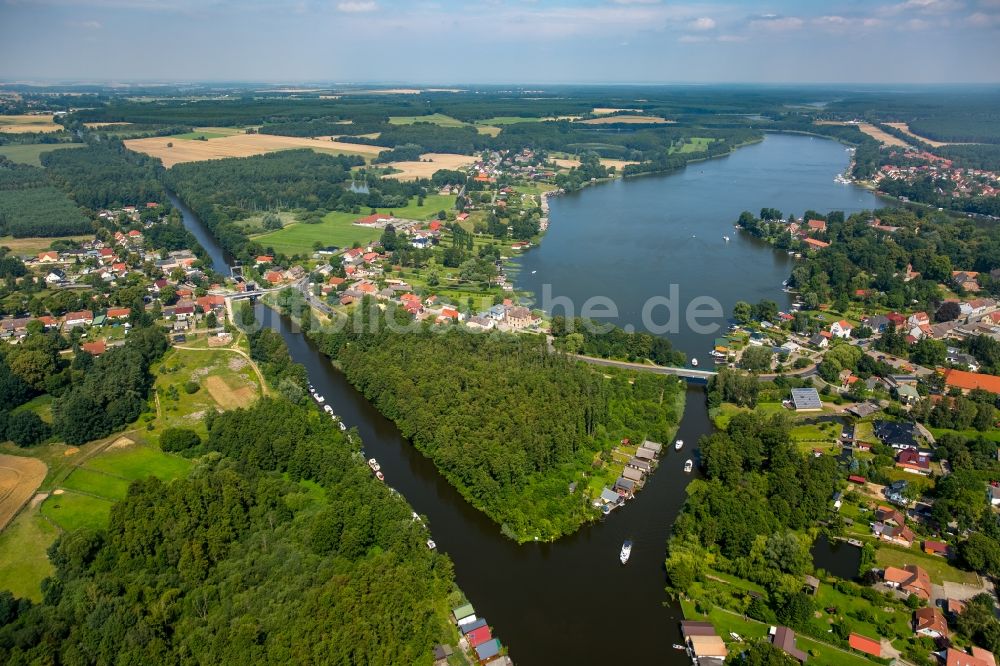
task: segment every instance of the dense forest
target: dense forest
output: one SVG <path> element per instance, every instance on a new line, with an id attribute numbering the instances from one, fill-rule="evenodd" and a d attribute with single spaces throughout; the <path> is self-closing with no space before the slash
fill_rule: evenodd
<path id="1" fill-rule="evenodd" d="M 82 234 L 92 231 L 93 225 L 81 209 L 72 203 L 64 193 L 53 187 L 44 169 L 12 162 L 0 155 L 0 235 L 11 235 L 17 238 L 38 236 L 49 237 Z"/>
<path id="2" fill-rule="evenodd" d="M 249 409 L 208 415 L 209 439 L 175 437 L 191 454 L 206 453 L 187 479 L 166 484 L 154 478 L 133 482 L 125 499 L 114 505 L 107 530 L 64 533 L 49 551 L 57 572 L 44 583 L 44 602 L 36 605 L 0 592 L 0 660 L 7 664 L 52 663 L 301 663 L 430 664 L 433 645 L 454 640 L 446 615 L 453 585 L 450 561 L 424 546 L 425 534 L 406 503 L 373 479 L 344 435 L 314 410 L 279 400 L 264 399 Z"/>
<path id="3" fill-rule="evenodd" d="M 426 455 L 471 503 L 501 525 L 504 533 L 523 542 L 536 537 L 550 539 L 572 531 L 590 517 L 592 511 L 582 493 L 570 493 L 567 486 L 590 468 L 596 453 L 607 451 L 623 437 L 667 441 L 677 420 L 676 402 L 682 387 L 675 378 L 648 374 L 604 376 L 565 357 L 547 352 L 545 337 L 522 335 L 477 335 L 458 328 L 440 332 L 427 327 L 405 333 L 388 331 L 383 317 L 398 317 L 399 327 L 410 321 L 406 311 L 382 313 L 363 307 L 369 321 L 332 333 L 313 330 L 312 336 L 324 352 L 339 361 L 348 379 Z"/>
<path id="4" fill-rule="evenodd" d="M 578 317 L 569 322 L 562 316 L 554 316 L 551 323 L 551 334 L 555 339 L 556 346 L 565 352 L 631 361 L 641 361 L 650 360 L 659 365 L 674 366 L 682 366 L 685 362 L 685 354 L 674 349 L 667 338 L 643 332 L 628 333 L 612 325 L 608 331 L 606 323 L 588 322 Z"/>
<path id="5" fill-rule="evenodd" d="M 163 168 L 159 161 L 145 155 L 127 150 L 120 142 L 105 141 L 91 144 L 82 149 L 54 151 L 42 154 L 41 161 L 52 181 L 66 191 L 82 206 L 92 209 L 116 207 L 127 205 L 143 205 L 148 202 L 163 202 L 167 198 L 160 180 Z"/>

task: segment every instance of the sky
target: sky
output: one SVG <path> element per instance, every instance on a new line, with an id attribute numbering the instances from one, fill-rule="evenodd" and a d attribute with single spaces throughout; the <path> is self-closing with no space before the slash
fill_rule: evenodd
<path id="1" fill-rule="evenodd" d="M 216 81 L 445 84 L 620 83 L 992 83 L 1000 82 L 1000 0 L 868 0 L 701 2 L 651 0 L 0 0 L 0 78 L 9 81 Z"/>

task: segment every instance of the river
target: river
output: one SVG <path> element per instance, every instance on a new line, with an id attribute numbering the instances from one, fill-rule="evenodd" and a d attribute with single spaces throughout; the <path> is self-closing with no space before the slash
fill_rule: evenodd
<path id="1" fill-rule="evenodd" d="M 797 260 L 734 228 L 737 218 L 744 209 L 758 214 L 762 207 L 772 207 L 801 217 L 806 210 L 855 212 L 889 205 L 862 187 L 835 183 L 833 178 L 847 169 L 851 157 L 844 146 L 830 140 L 798 135 L 768 134 L 762 142 L 739 149 L 731 155 L 691 165 L 669 174 L 615 181 L 550 199 L 550 226 L 542 242 L 519 258 L 515 288 L 536 294 L 539 308 L 546 284 L 554 297 L 569 297 L 578 316 L 586 299 L 596 295 L 606 296 L 617 306 L 618 316 L 606 320 L 643 331 L 642 307 L 653 296 L 670 296 L 670 285 L 676 285 L 678 296 L 675 318 L 679 329 L 667 335 L 678 349 L 705 362 L 715 333 L 696 333 L 684 323 L 684 310 L 695 297 L 706 296 L 718 300 L 727 319 L 738 299 L 753 303 L 768 298 L 786 310 L 791 304 L 790 296 L 782 291 L 782 283 L 790 274 Z M 668 322 L 666 306 L 653 310 L 656 325 Z M 559 306 L 553 314 L 566 314 Z"/>
<path id="2" fill-rule="evenodd" d="M 686 483 L 694 476 L 683 473 L 683 463 L 700 437 L 712 431 L 702 388 L 690 386 L 678 436 L 688 444 L 679 455 L 670 448 L 644 490 L 623 509 L 554 543 L 518 545 L 501 535 L 498 527 L 466 502 L 392 424 L 370 405 L 305 337 L 292 330 L 291 322 L 265 307 L 257 307 L 258 320 L 282 333 L 293 359 L 307 367 L 310 379 L 348 426 L 358 427 L 367 455 L 377 457 L 389 483 L 427 520 L 437 546 L 453 560 L 457 582 L 482 616 L 486 617 L 518 665 L 611 662 L 688 664 L 686 656 L 670 647 L 679 640 L 680 608 L 665 597 L 664 546 L 675 516 L 684 500 Z M 660 208 L 692 211 L 697 207 L 686 198 L 700 190 L 674 186 L 673 179 L 688 180 L 691 171 L 730 172 L 734 160 L 753 170 L 764 165 L 741 157 L 743 150 L 753 151 L 767 164 L 777 143 L 770 136 L 763 144 L 738 151 L 734 156 L 697 165 L 679 173 L 608 184 L 553 201 L 552 226 L 541 247 L 525 257 L 525 264 L 539 266 L 551 277 L 556 269 L 545 261 L 568 262 L 571 248 L 592 259 L 596 251 L 565 230 L 578 226 L 587 206 L 602 206 L 615 219 L 613 202 L 635 202 L 630 210 L 643 210 L 638 194 L 653 193 Z M 689 255 L 704 251 L 712 262 L 720 250 L 709 243 L 688 245 L 678 256 L 665 261 L 662 256 L 692 227 L 718 240 L 745 205 L 732 202 L 736 214 L 714 217 L 705 214 L 682 218 L 683 230 L 673 230 L 674 213 L 657 217 L 658 224 L 637 227 L 644 236 L 663 234 L 666 238 L 649 242 L 660 249 L 644 272 L 668 272 L 673 280 L 677 262 L 707 263 Z M 737 239 L 731 246 L 746 268 L 765 273 L 764 277 L 742 274 L 736 281 L 712 283 L 730 301 L 783 295 L 777 287 L 788 272 L 788 259 L 746 239 Z M 638 280 L 621 280 L 614 273 L 592 282 L 600 270 L 638 265 L 624 256 L 618 263 L 606 261 L 582 271 L 587 263 L 571 262 L 561 268 L 564 287 L 574 264 L 581 279 L 598 293 L 621 293 L 606 289 L 611 285 L 639 287 Z M 172 201 L 182 212 L 184 223 L 207 249 L 217 272 L 228 273 L 227 256 L 190 211 L 172 196 Z M 827 141 L 825 171 L 829 173 L 829 188 L 839 195 L 832 178 L 844 160 L 842 147 Z M 622 240 L 596 252 L 631 251 L 639 239 L 622 237 L 623 222 L 609 238 Z M 837 196 L 815 196 L 808 205 L 847 208 Z M 633 554 L 626 567 L 617 560 L 624 539 L 634 540 Z M 753 206 L 784 205 L 777 198 L 761 196 Z M 794 169 L 771 177 L 787 180 L 804 171 Z M 809 139 L 798 138 L 805 154 L 810 154 Z M 690 276 L 687 285 L 697 284 L 697 276 Z"/>

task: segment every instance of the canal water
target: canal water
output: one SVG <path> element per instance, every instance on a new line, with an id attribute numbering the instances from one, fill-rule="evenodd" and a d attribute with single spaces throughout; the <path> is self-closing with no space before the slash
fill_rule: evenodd
<path id="1" fill-rule="evenodd" d="M 527 251 L 519 261 L 515 287 L 536 294 L 535 307 L 543 307 L 546 284 L 553 297 L 568 297 L 577 316 L 588 297 L 607 296 L 615 305 L 619 316 L 602 320 L 644 331 L 642 312 L 651 297 L 669 297 L 675 284 L 678 297 L 673 312 L 678 331 L 666 334 L 679 350 L 706 363 L 713 339 L 721 334 L 695 332 L 686 324 L 685 309 L 697 297 L 708 296 L 721 304 L 725 318 L 731 317 L 733 305 L 740 299 L 752 303 L 767 298 L 786 310 L 792 301 L 781 287 L 797 260 L 734 228 L 735 222 L 744 209 L 759 215 L 760 208 L 771 207 L 800 216 L 809 209 L 824 213 L 838 209 L 848 214 L 889 204 L 861 187 L 834 182 L 834 177 L 847 169 L 851 157 L 844 146 L 830 140 L 797 135 L 770 134 L 760 143 L 742 148 L 728 156 L 694 164 L 671 174 L 619 180 L 550 199 L 550 226 L 541 244 Z M 666 325 L 671 311 L 666 305 L 652 310 L 655 325 Z M 551 314 L 565 314 L 564 306 L 544 307 Z"/>
<path id="2" fill-rule="evenodd" d="M 519 665 L 610 662 L 687 664 L 686 655 L 670 647 L 679 641 L 680 608 L 665 597 L 664 549 L 675 516 L 684 501 L 686 484 L 698 473 L 684 474 L 683 465 L 700 437 L 711 432 L 703 388 L 690 386 L 678 436 L 688 444 L 680 453 L 668 447 L 659 467 L 642 492 L 622 510 L 555 543 L 518 545 L 502 536 L 498 527 L 465 501 L 395 427 L 364 399 L 311 343 L 294 329 L 291 321 L 259 305 L 257 319 L 281 333 L 293 359 L 306 367 L 313 384 L 349 427 L 357 427 L 367 455 L 378 458 L 389 485 L 398 490 L 427 521 L 440 550 L 453 560 L 457 582 L 482 616 L 486 617 Z M 625 201 L 622 188 L 635 186 L 655 199 L 645 205 L 690 209 L 691 204 L 665 204 L 662 188 L 687 202 L 686 188 L 671 185 L 671 179 L 687 177 L 682 173 L 609 184 L 554 202 L 551 229 L 541 248 L 524 258 L 547 271 L 543 251 L 553 238 L 591 257 L 595 252 L 574 236 L 555 233 L 571 224 L 583 211 L 575 201 L 588 196 L 592 205 L 602 205 L 601 192 L 613 200 Z M 714 280 L 714 289 L 729 302 L 781 295 L 767 285 L 779 285 L 789 270 L 788 260 L 759 245 L 736 240 L 742 275 L 730 284 Z M 639 280 L 617 274 L 637 264 L 627 255 L 639 238 L 618 244 L 613 240 L 604 253 L 622 252 L 620 261 L 591 266 L 579 262 L 562 266 L 561 288 L 570 288 L 570 270 L 582 281 L 613 268 L 604 279 L 589 283 L 595 292 L 623 294 L 628 284 L 638 289 Z M 660 249 L 653 268 L 675 274 L 677 262 L 710 265 L 718 249 L 705 245 L 677 245 L 653 238 Z M 184 224 L 207 249 L 217 272 L 228 273 L 228 258 L 197 218 L 180 201 L 171 199 L 183 214 Z M 771 138 L 755 148 L 762 162 L 744 161 L 743 168 L 763 168 L 776 158 L 769 150 L 785 151 L 794 146 L 811 155 L 806 138 L 794 144 L 773 143 Z M 684 234 L 672 231 L 671 217 L 661 217 L 643 233 L 680 239 Z M 832 178 L 844 160 L 841 147 L 828 141 L 826 169 Z M 842 201 L 819 196 L 809 204 L 818 208 L 847 208 Z M 624 539 L 635 542 L 627 567 L 617 560 Z M 712 173 L 741 154 L 692 168 Z M 787 167 L 776 177 L 794 181 L 803 170 Z M 732 224 L 699 217 L 705 227 L 716 224 L 715 235 Z M 607 205 L 608 220 L 622 220 L 612 204 Z M 767 197 L 757 206 L 786 205 Z M 744 207 L 735 202 L 732 221 Z M 685 284 L 699 284 L 694 275 Z M 705 259 L 689 256 L 704 251 Z"/>

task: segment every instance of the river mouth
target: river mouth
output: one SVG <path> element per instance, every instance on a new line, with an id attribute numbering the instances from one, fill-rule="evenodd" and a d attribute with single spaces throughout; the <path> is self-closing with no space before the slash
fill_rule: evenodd
<path id="1" fill-rule="evenodd" d="M 682 451 L 667 450 L 658 469 L 641 493 L 623 509 L 556 542 L 519 545 L 501 535 L 499 527 L 468 504 L 394 426 L 366 401 L 288 319 L 263 306 L 256 307 L 258 320 L 282 334 L 293 360 L 306 366 L 311 382 L 349 427 L 358 427 L 367 455 L 378 458 L 388 484 L 400 492 L 419 514 L 425 515 L 436 545 L 453 560 L 457 582 L 481 615 L 487 617 L 519 665 L 604 662 L 659 663 L 682 666 L 690 662 L 685 654 L 671 647 L 680 641 L 681 608 L 666 597 L 664 559 L 671 526 L 686 497 L 686 486 L 698 473 L 685 474 L 682 467 L 701 437 L 713 432 L 703 388 L 688 385 L 684 413 L 677 436 L 688 444 Z M 553 225 L 540 246 L 521 259 L 521 276 L 527 280 L 532 262 L 541 267 L 539 281 L 563 260 L 565 280 L 552 280 L 554 285 L 566 285 L 575 273 L 582 295 L 607 293 L 606 265 L 590 267 L 568 255 L 553 261 L 545 249 L 551 245 L 562 254 L 570 249 L 559 243 L 559 233 L 567 233 L 572 247 L 583 252 L 592 235 L 573 236 L 568 214 L 574 209 L 554 210 L 574 197 L 553 199 Z M 736 242 L 754 250 L 735 274 L 748 276 L 727 284 L 732 300 L 753 300 L 780 295 L 780 284 L 790 270 L 791 260 L 748 238 Z M 656 280 L 671 279 L 689 261 L 700 270 L 710 261 L 721 261 L 729 272 L 733 257 L 711 254 L 728 251 L 708 244 L 676 245 L 664 240 L 650 245 L 655 260 L 648 268 Z M 573 197 L 609 196 L 612 203 L 622 200 L 623 187 L 647 182 L 661 188 L 663 179 L 680 178 L 684 182 L 715 166 L 769 143 L 740 149 L 730 157 L 694 165 L 679 173 L 600 185 Z M 185 225 L 205 247 L 217 272 L 228 274 L 228 256 L 187 207 L 171 198 L 182 214 Z M 669 335 L 683 351 L 704 354 L 705 336 L 686 337 Z M 716 224 L 728 230 L 745 205 L 732 201 L 737 210 L 699 225 Z M 656 217 L 643 222 L 647 233 L 658 228 L 673 233 L 672 218 Z M 623 566 L 617 557 L 626 538 L 635 543 L 628 564 Z M 630 279 L 617 281 L 617 295 L 640 283 Z M 828 199 L 819 196 L 808 205 L 820 208 Z M 611 262 L 613 271 L 636 262 Z M 828 155 L 823 170 L 837 166 Z M 698 247 L 709 248 L 701 259 L 696 254 Z M 697 273 L 692 273 L 690 285 L 698 286 Z M 833 203 L 821 210 L 847 208 Z M 770 199 L 761 206 L 783 205 Z"/>

